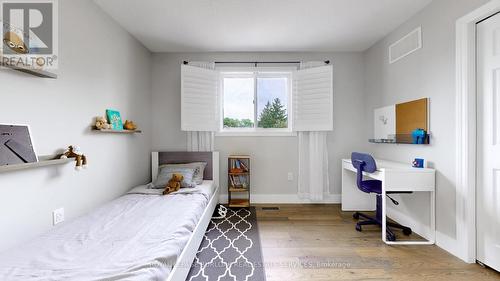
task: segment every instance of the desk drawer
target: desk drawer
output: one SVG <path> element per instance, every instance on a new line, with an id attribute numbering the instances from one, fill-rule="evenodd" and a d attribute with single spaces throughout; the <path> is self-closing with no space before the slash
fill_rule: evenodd
<path id="1" fill-rule="evenodd" d="M 397 171 L 393 170 L 391 171 L 386 171 L 384 177 L 383 183 L 386 191 L 413 191 L 417 192 L 422 191 L 435 191 L 435 172 L 427 172 L 425 173 L 421 172 L 401 171 Z"/>

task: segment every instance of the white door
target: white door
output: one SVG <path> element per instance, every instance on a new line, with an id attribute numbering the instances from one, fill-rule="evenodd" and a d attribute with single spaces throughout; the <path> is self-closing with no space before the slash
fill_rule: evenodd
<path id="1" fill-rule="evenodd" d="M 500 15 L 497 15 L 477 24 L 477 128 L 477 181 L 476 202 L 477 260 L 500 272 Z"/>

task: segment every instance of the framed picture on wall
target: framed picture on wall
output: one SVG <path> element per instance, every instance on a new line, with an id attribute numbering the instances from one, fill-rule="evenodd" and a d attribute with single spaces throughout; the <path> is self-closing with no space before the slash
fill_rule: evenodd
<path id="1" fill-rule="evenodd" d="M 112 109 L 108 109 L 107 108 L 106 113 L 108 120 L 109 124 L 110 123 L 113 130 L 123 130 L 123 125 L 122 120 L 120 114 L 120 112 Z"/>
<path id="2" fill-rule="evenodd" d="M 31 137 L 29 125 L 5 124 L 0 124 L 0 165 L 9 165 L 27 163 L 37 162 L 38 160 Z"/>

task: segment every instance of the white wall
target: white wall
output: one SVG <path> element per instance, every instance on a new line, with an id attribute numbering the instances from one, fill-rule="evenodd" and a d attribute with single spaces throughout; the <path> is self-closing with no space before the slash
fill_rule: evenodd
<path id="1" fill-rule="evenodd" d="M 193 61 L 240 61 L 329 60 L 334 64 L 334 131 L 328 135 L 328 142 L 330 166 L 330 193 L 336 195 L 334 199 L 339 200 L 341 188 L 341 170 L 340 159 L 350 156 L 351 151 L 366 147 L 367 140 L 364 132 L 363 71 L 363 58 L 361 53 L 208 53 L 201 54 L 189 53 L 183 54 L 175 53 L 153 54 L 153 150 L 186 150 L 186 133 L 180 130 L 180 66 L 184 60 Z M 252 156 L 252 195 L 255 201 L 288 202 L 297 201 L 297 175 L 298 167 L 297 144 L 297 137 L 216 137 L 216 150 L 220 151 L 221 171 L 227 170 L 227 155 L 235 153 L 248 154 Z M 227 175 L 221 172 L 221 184 L 224 191 L 227 186 Z M 287 172 L 294 172 L 294 182 L 287 181 Z"/>
<path id="2" fill-rule="evenodd" d="M 71 144 L 78 144 L 89 157 L 89 168 L 80 172 L 75 171 L 73 164 L 0 174 L 0 250 L 10 247 L 49 229 L 52 224 L 52 210 L 61 207 L 65 208 L 67 220 L 80 215 L 120 195 L 135 185 L 146 182 L 149 178 L 149 155 L 151 144 L 150 114 L 151 100 L 151 54 L 90 0 L 59 1 L 59 43 L 59 76 L 57 80 L 43 79 L 6 69 L 0 69 L 0 122 L 30 124 L 38 155 L 51 154 Z M 122 115 L 137 122 L 145 132 L 141 135 L 110 135 L 93 133 L 89 130 L 93 116 L 104 115 L 105 108 L 115 108 L 121 111 Z"/>
<path id="3" fill-rule="evenodd" d="M 455 189 L 455 129 L 455 20 L 488 1 L 484 0 L 434 0 L 431 4 L 378 43 L 365 52 L 364 56 L 366 81 L 365 85 L 366 99 L 366 110 L 371 113 L 375 108 L 423 97 L 430 97 L 430 116 L 431 146 L 373 144 L 369 148 L 377 157 L 410 163 L 413 158 L 424 157 L 437 171 L 436 181 L 437 187 L 437 243 L 448 251 L 456 252 Z M 423 38 L 423 48 L 415 53 L 393 64 L 388 65 L 388 46 L 418 26 L 422 26 Z M 408 209 L 407 213 L 414 214 L 415 221 L 427 205 L 427 199 L 420 195 L 406 196 L 397 209 Z M 369 126 L 366 137 L 370 137 L 373 132 L 373 114 L 368 114 L 366 122 Z"/>

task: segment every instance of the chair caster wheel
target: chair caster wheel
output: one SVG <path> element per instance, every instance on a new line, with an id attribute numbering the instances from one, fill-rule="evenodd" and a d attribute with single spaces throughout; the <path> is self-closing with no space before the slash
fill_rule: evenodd
<path id="1" fill-rule="evenodd" d="M 394 234 L 387 234 L 386 237 L 387 241 L 396 241 L 396 238 Z"/>
<path id="2" fill-rule="evenodd" d="M 411 235 L 412 233 L 412 232 L 411 228 L 404 228 L 403 230 L 403 234 L 407 236 Z"/>
<path id="3" fill-rule="evenodd" d="M 360 232 L 362 231 L 362 229 L 360 225 L 356 224 L 355 229 Z"/>
<path id="4" fill-rule="evenodd" d="M 353 218 L 357 220 L 359 219 L 359 215 L 357 212 L 353 214 Z"/>

